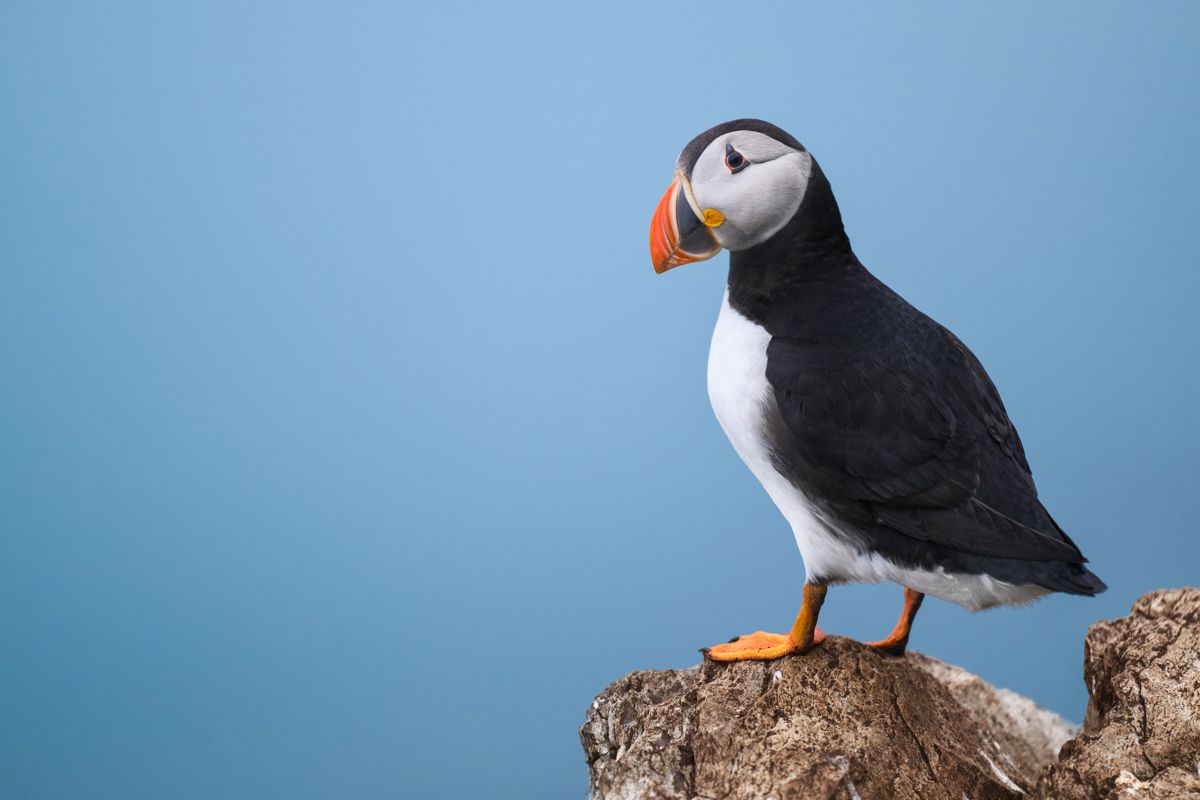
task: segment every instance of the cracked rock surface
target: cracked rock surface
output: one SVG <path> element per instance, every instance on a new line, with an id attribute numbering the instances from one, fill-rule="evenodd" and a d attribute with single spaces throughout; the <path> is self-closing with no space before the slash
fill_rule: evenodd
<path id="1" fill-rule="evenodd" d="M 1155 591 L 1138 599 L 1128 617 L 1098 623 L 1090 628 L 1085 641 L 1085 676 L 1090 698 L 1082 732 L 1063 747 L 1059 761 L 1047 770 L 1038 787 L 1040 796 L 1074 800 L 1108 798 L 1200 798 L 1200 588 Z"/>
<path id="2" fill-rule="evenodd" d="M 681 799 L 798 798 L 1013 798 L 1032 788 L 1042 769 L 1074 731 L 1061 718 L 1016 694 L 995 689 L 970 673 L 917 654 L 892 659 L 854 641 L 833 637 L 806 657 L 728 664 L 707 663 L 687 670 L 640 671 L 621 678 L 595 699 L 580 734 L 590 769 L 593 798 Z"/>
<path id="3" fill-rule="evenodd" d="M 1200 798 L 1200 589 L 1154 591 L 1137 601 L 1130 616 L 1093 625 L 1085 641 L 1085 678 L 1091 697 L 1083 729 L 1076 733 L 1065 721 L 1018 694 L 995 688 L 968 672 L 913 652 L 901 659 L 884 657 L 858 643 L 833 636 L 809 655 L 766 662 L 706 663 L 688 670 L 636 671 L 618 680 L 594 700 L 580 734 L 589 767 L 593 797 L 710 800 L 828 798 L 942 798 L 980 800 L 987 798 Z"/>

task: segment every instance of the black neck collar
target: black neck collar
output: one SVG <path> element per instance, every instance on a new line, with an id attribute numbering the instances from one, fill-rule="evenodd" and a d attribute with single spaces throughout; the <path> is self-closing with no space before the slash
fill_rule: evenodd
<path id="1" fill-rule="evenodd" d="M 799 311 L 797 305 L 812 301 L 848 283 L 858 283 L 869 274 L 853 254 L 832 189 L 819 166 L 814 160 L 804 199 L 790 221 L 767 241 L 748 249 L 731 253 L 728 283 L 730 305 L 746 317 L 764 326 L 773 334 L 788 326 L 788 320 Z"/>

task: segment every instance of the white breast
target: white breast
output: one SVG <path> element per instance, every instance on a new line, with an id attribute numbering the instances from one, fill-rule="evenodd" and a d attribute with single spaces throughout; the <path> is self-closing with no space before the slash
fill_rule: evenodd
<path id="1" fill-rule="evenodd" d="M 771 337 L 763 327 L 751 321 L 730 306 L 726 291 L 713 335 L 709 356 L 707 379 L 710 401 L 719 422 L 738 454 L 762 484 L 791 526 L 810 576 L 842 575 L 842 568 L 830 573 L 826 567 L 837 567 L 834 562 L 844 560 L 846 548 L 832 541 L 825 524 L 813 511 L 803 494 L 774 469 L 762 428 L 762 411 L 771 389 L 766 379 L 767 347 Z"/>
<path id="2" fill-rule="evenodd" d="M 774 469 L 762 427 L 763 405 L 772 390 L 766 379 L 767 349 L 771 334 L 730 307 L 726 291 L 712 339 L 709 355 L 707 381 L 710 400 L 718 421 L 740 457 L 759 480 L 791 526 L 809 577 L 832 581 L 892 581 L 975 610 L 1000 604 L 1027 602 L 1046 592 L 1041 587 L 1015 586 L 987 576 L 949 573 L 942 569 L 930 571 L 903 568 L 855 543 L 855 538 L 837 532 L 834 522 L 821 517 L 803 494 Z"/>

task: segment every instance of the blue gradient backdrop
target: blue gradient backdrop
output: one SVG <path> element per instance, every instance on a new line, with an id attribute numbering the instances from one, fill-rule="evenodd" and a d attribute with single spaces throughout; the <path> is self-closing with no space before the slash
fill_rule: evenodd
<path id="1" fill-rule="evenodd" d="M 760 115 L 792 131 L 813 150 L 836 188 L 857 253 L 877 274 L 968 342 L 987 365 L 1023 435 L 1044 499 L 1112 588 L 1098 600 L 1052 597 L 1034 608 L 973 614 L 937 601 L 925 606 L 914 645 L 1080 719 L 1082 634 L 1092 620 L 1119 615 L 1146 589 L 1197 582 L 1196 492 L 1200 266 L 1200 6 L 1193 3 L 1009 3 L 982 10 L 948 2 L 882 10 L 855 4 L 494 4 L 54 4 L 11 1 L 0 9 L 0 793 L 12 798 L 581 798 L 587 778 L 575 732 L 593 695 L 627 670 L 692 665 L 699 647 L 757 627 L 785 628 L 798 604 L 803 565 L 785 524 L 720 432 L 705 397 L 705 358 L 725 275 L 725 257 L 655 278 L 647 256 L 647 221 L 688 138 L 725 118 Z M 831 631 L 867 638 L 890 630 L 900 596 L 893 586 L 833 589 L 822 622 Z"/>

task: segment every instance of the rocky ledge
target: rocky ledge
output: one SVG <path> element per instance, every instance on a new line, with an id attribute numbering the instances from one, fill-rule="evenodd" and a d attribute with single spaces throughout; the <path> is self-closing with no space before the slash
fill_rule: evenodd
<path id="1" fill-rule="evenodd" d="M 636 671 L 618 680 L 594 700 L 580 734 L 589 767 L 592 797 L 670 800 L 945 798 L 949 800 L 1026 797 L 1077 800 L 1088 798 L 1200 798 L 1200 589 L 1156 591 L 1137 600 L 1129 617 L 1095 624 L 1086 636 L 1084 677 L 1091 697 L 1081 731 L 1025 697 L 990 685 L 966 671 L 913 652 L 902 658 L 883 657 L 859 643 L 835 637 L 805 657 L 721 665 L 708 662 L 688 670 Z"/>

